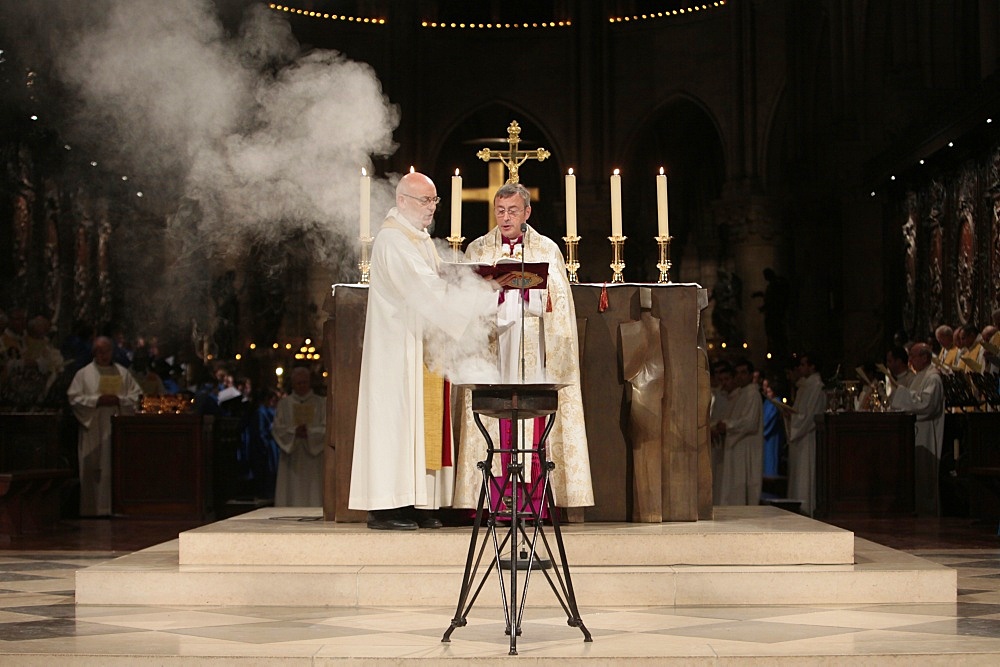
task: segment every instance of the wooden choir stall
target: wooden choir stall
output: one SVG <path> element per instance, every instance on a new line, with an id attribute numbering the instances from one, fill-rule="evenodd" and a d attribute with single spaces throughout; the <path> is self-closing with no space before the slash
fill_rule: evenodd
<path id="1" fill-rule="evenodd" d="M 707 423 L 710 391 L 706 357 L 699 345 L 701 337 L 701 313 L 707 304 L 707 291 L 694 284 L 573 284 L 572 288 L 575 301 L 580 344 L 582 392 L 596 505 L 585 509 L 582 517 L 571 513 L 570 520 L 655 522 L 666 521 L 693 521 L 712 518 L 711 469 Z M 338 284 L 324 306 L 329 316 L 324 328 L 324 352 L 330 368 L 324 498 L 324 519 L 352 523 L 365 520 L 365 513 L 347 509 L 368 290 L 366 285 Z M 606 290 L 606 303 L 602 303 L 602 292 Z"/>

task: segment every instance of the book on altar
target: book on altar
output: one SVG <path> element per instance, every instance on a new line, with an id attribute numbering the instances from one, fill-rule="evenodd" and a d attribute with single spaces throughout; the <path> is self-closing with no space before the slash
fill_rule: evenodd
<path id="1" fill-rule="evenodd" d="M 450 267 L 467 267 L 479 275 L 488 279 L 499 280 L 505 276 L 512 276 L 506 287 L 510 289 L 543 289 L 547 287 L 547 279 L 549 266 L 548 262 L 525 262 L 512 258 L 502 258 L 493 263 L 465 262 L 443 262 Z"/>

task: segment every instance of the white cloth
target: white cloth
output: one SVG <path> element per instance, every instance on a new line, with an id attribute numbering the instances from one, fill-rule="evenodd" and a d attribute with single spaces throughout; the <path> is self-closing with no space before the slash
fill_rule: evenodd
<path id="1" fill-rule="evenodd" d="M 722 494 L 722 481 L 724 458 L 724 438 L 713 435 L 711 443 L 711 458 L 713 481 L 712 485 L 713 491 L 713 504 L 719 505 Z M 713 387 L 711 391 L 710 422 L 713 426 L 723 419 L 727 413 L 729 404 L 729 395 L 719 387 Z"/>
<path id="2" fill-rule="evenodd" d="M 548 262 L 548 287 L 543 290 L 531 290 L 525 307 L 524 338 L 525 382 L 568 383 L 559 391 L 558 410 L 547 443 L 548 458 L 556 465 L 549 476 L 555 504 L 561 507 L 581 507 L 594 505 L 594 498 L 580 384 L 579 347 L 575 308 L 562 254 L 555 243 L 528 226 L 524 236 L 524 259 L 528 262 Z M 470 394 L 467 389 L 456 412 L 461 416 L 459 458 L 455 496 L 455 507 L 476 507 L 483 477 L 476 464 L 486 458 L 486 442 L 473 423 Z M 505 290 L 504 303 L 496 305 L 498 333 L 496 362 L 504 382 L 520 382 L 521 294 L 519 290 Z M 508 255 L 500 229 L 496 228 L 468 245 L 466 256 L 469 261 L 493 263 Z M 499 421 L 485 416 L 482 420 L 495 444 L 499 445 Z M 534 442 L 534 420 L 526 423 L 524 441 Z M 494 474 L 502 476 L 499 457 L 495 457 Z"/>
<path id="3" fill-rule="evenodd" d="M 801 511 L 811 517 L 815 509 L 815 465 L 816 431 L 815 416 L 825 412 L 827 401 L 820 373 L 814 373 L 806 378 L 800 378 L 797 382 L 797 391 L 793 405 L 795 413 L 791 415 L 788 434 L 789 462 L 788 497 L 802 501 Z"/>
<path id="4" fill-rule="evenodd" d="M 943 381 L 935 368 L 927 367 L 916 374 L 910 386 L 894 393 L 892 407 L 916 415 L 915 432 L 915 503 L 918 514 L 935 515 L 939 513 L 939 464 L 942 451 L 945 419 Z"/>
<path id="5" fill-rule="evenodd" d="M 727 412 L 722 420 L 726 426 L 720 492 L 716 505 L 759 505 L 762 488 L 763 466 L 763 412 L 762 397 L 756 384 L 752 383 L 735 390 L 729 397 Z"/>
<path id="6" fill-rule="evenodd" d="M 311 392 L 301 396 L 294 393 L 283 397 L 277 405 L 271 433 L 280 448 L 274 503 L 275 507 L 322 507 L 324 472 L 323 454 L 325 443 L 326 419 L 326 399 Z M 307 426 L 307 437 L 301 439 L 295 435 L 299 420 Z"/>
<path id="7" fill-rule="evenodd" d="M 80 515 L 85 516 L 103 516 L 112 514 L 112 416 L 119 414 L 132 414 L 142 392 L 132 376 L 122 365 L 114 364 L 114 369 L 121 378 L 121 387 L 117 394 L 119 401 L 119 406 L 96 406 L 101 395 L 100 388 L 101 373 L 96 362 L 91 362 L 76 373 L 67 391 L 69 403 L 78 422 L 78 448 L 80 487 Z"/>
<path id="8" fill-rule="evenodd" d="M 391 509 L 412 505 L 426 510 L 450 505 L 454 486 L 454 468 L 450 466 L 437 470 L 427 470 L 425 460 L 423 379 L 425 334 L 434 331 L 458 342 L 475 319 L 486 315 L 494 307 L 496 295 L 488 290 L 481 292 L 457 289 L 441 279 L 436 271 L 440 261 L 432 240 L 425 231 L 417 229 L 394 209 L 390 211 L 372 245 L 369 294 L 365 328 L 349 501 L 349 508 L 361 510 Z"/>

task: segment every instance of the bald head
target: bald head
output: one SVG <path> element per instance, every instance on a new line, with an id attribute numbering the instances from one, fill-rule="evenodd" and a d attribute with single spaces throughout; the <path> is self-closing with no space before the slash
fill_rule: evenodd
<path id="1" fill-rule="evenodd" d="M 919 342 L 913 345 L 909 351 L 909 358 L 910 364 L 915 372 L 919 372 L 930 365 L 933 354 L 931 348 L 927 343 Z"/>
<path id="2" fill-rule="evenodd" d="M 95 338 L 92 349 L 95 362 L 100 366 L 110 366 L 112 363 L 113 349 L 113 344 L 110 338 L 103 336 Z"/>
<path id="3" fill-rule="evenodd" d="M 424 174 L 417 172 L 412 172 L 403 176 L 398 183 L 396 191 L 396 206 L 398 211 L 411 223 L 419 229 L 425 229 L 431 225 L 438 202 L 436 188 L 432 180 Z"/>

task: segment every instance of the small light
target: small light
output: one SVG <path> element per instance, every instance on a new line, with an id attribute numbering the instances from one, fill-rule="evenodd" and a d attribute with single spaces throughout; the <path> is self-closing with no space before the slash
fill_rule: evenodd
<path id="1" fill-rule="evenodd" d="M 322 377 L 326 378 L 327 376 L 328 378 L 328 373 L 329 372 L 325 371 L 322 373 Z"/>
<path id="2" fill-rule="evenodd" d="M 988 124 L 992 123 L 992 118 L 987 118 L 986 123 Z"/>
<path id="3" fill-rule="evenodd" d="M 277 349 L 279 348 L 279 344 L 278 343 L 274 343 L 273 345 L 273 349 Z"/>
<path id="4" fill-rule="evenodd" d="M 948 147 L 954 147 L 954 142 L 949 142 L 948 145 Z"/>
<path id="5" fill-rule="evenodd" d="M 30 115 L 30 120 L 35 121 L 39 120 L 37 115 L 32 115 L 31 117 Z"/>
<path id="6" fill-rule="evenodd" d="M 250 343 L 249 348 L 249 349 L 253 350 L 256 349 L 256 344 L 254 343 Z"/>
<path id="7" fill-rule="evenodd" d="M 896 179 L 895 175 L 891 175 L 890 178 L 890 180 L 895 181 Z"/>
<path id="8" fill-rule="evenodd" d="M 292 347 L 293 346 L 289 343 L 286 343 L 285 348 L 286 350 L 290 350 Z"/>
<path id="9" fill-rule="evenodd" d="M 310 345 L 311 344 L 311 340 L 310 338 L 306 338 L 304 341 L 304 342 L 306 345 Z"/>
<path id="10" fill-rule="evenodd" d="M 70 145 L 69 144 L 65 144 L 64 147 L 64 149 L 68 151 L 72 149 Z"/>
<path id="11" fill-rule="evenodd" d="M 138 191 L 136 194 L 137 197 L 141 198 L 144 196 L 142 191 Z"/>
<path id="12" fill-rule="evenodd" d="M 316 349 L 316 348 L 311 346 L 308 348 L 308 352 L 311 353 L 315 353 Z"/>
<path id="13" fill-rule="evenodd" d="M 209 360 L 213 359 L 213 355 L 209 354 L 208 354 L 206 358 Z"/>
<path id="14" fill-rule="evenodd" d="M 283 368 L 279 366 L 275 370 L 275 375 L 280 377 L 283 373 L 284 372 Z"/>
<path id="15" fill-rule="evenodd" d="M 767 360 L 772 358 L 772 355 L 769 351 L 766 355 Z"/>
<path id="16" fill-rule="evenodd" d="M 875 197 L 876 196 L 876 192 L 875 191 L 871 191 L 870 195 L 871 197 Z"/>
<path id="17" fill-rule="evenodd" d="M 128 179 L 128 177 L 126 176 L 122 176 L 121 179 L 123 181 L 127 181 Z"/>
<path id="18" fill-rule="evenodd" d="M 925 164 L 925 160 L 924 159 L 920 159 L 919 162 L 920 165 L 924 165 Z"/>
<path id="19" fill-rule="evenodd" d="M 242 359 L 242 355 L 238 353 L 235 355 L 235 359 L 237 360 L 241 360 Z"/>
<path id="20" fill-rule="evenodd" d="M 296 359 L 300 360 L 304 358 L 304 355 L 300 354 L 302 353 L 297 353 L 295 356 Z"/>
<path id="21" fill-rule="evenodd" d="M 92 167 L 96 167 L 98 165 L 97 161 L 91 161 L 90 164 Z"/>
<path id="22" fill-rule="evenodd" d="M 728 345 L 724 342 L 722 343 L 721 344 L 721 348 L 725 349 L 727 346 Z"/>
<path id="23" fill-rule="evenodd" d="M 748 349 L 748 344 L 747 342 L 743 342 L 742 346 L 743 348 L 744 349 Z"/>

